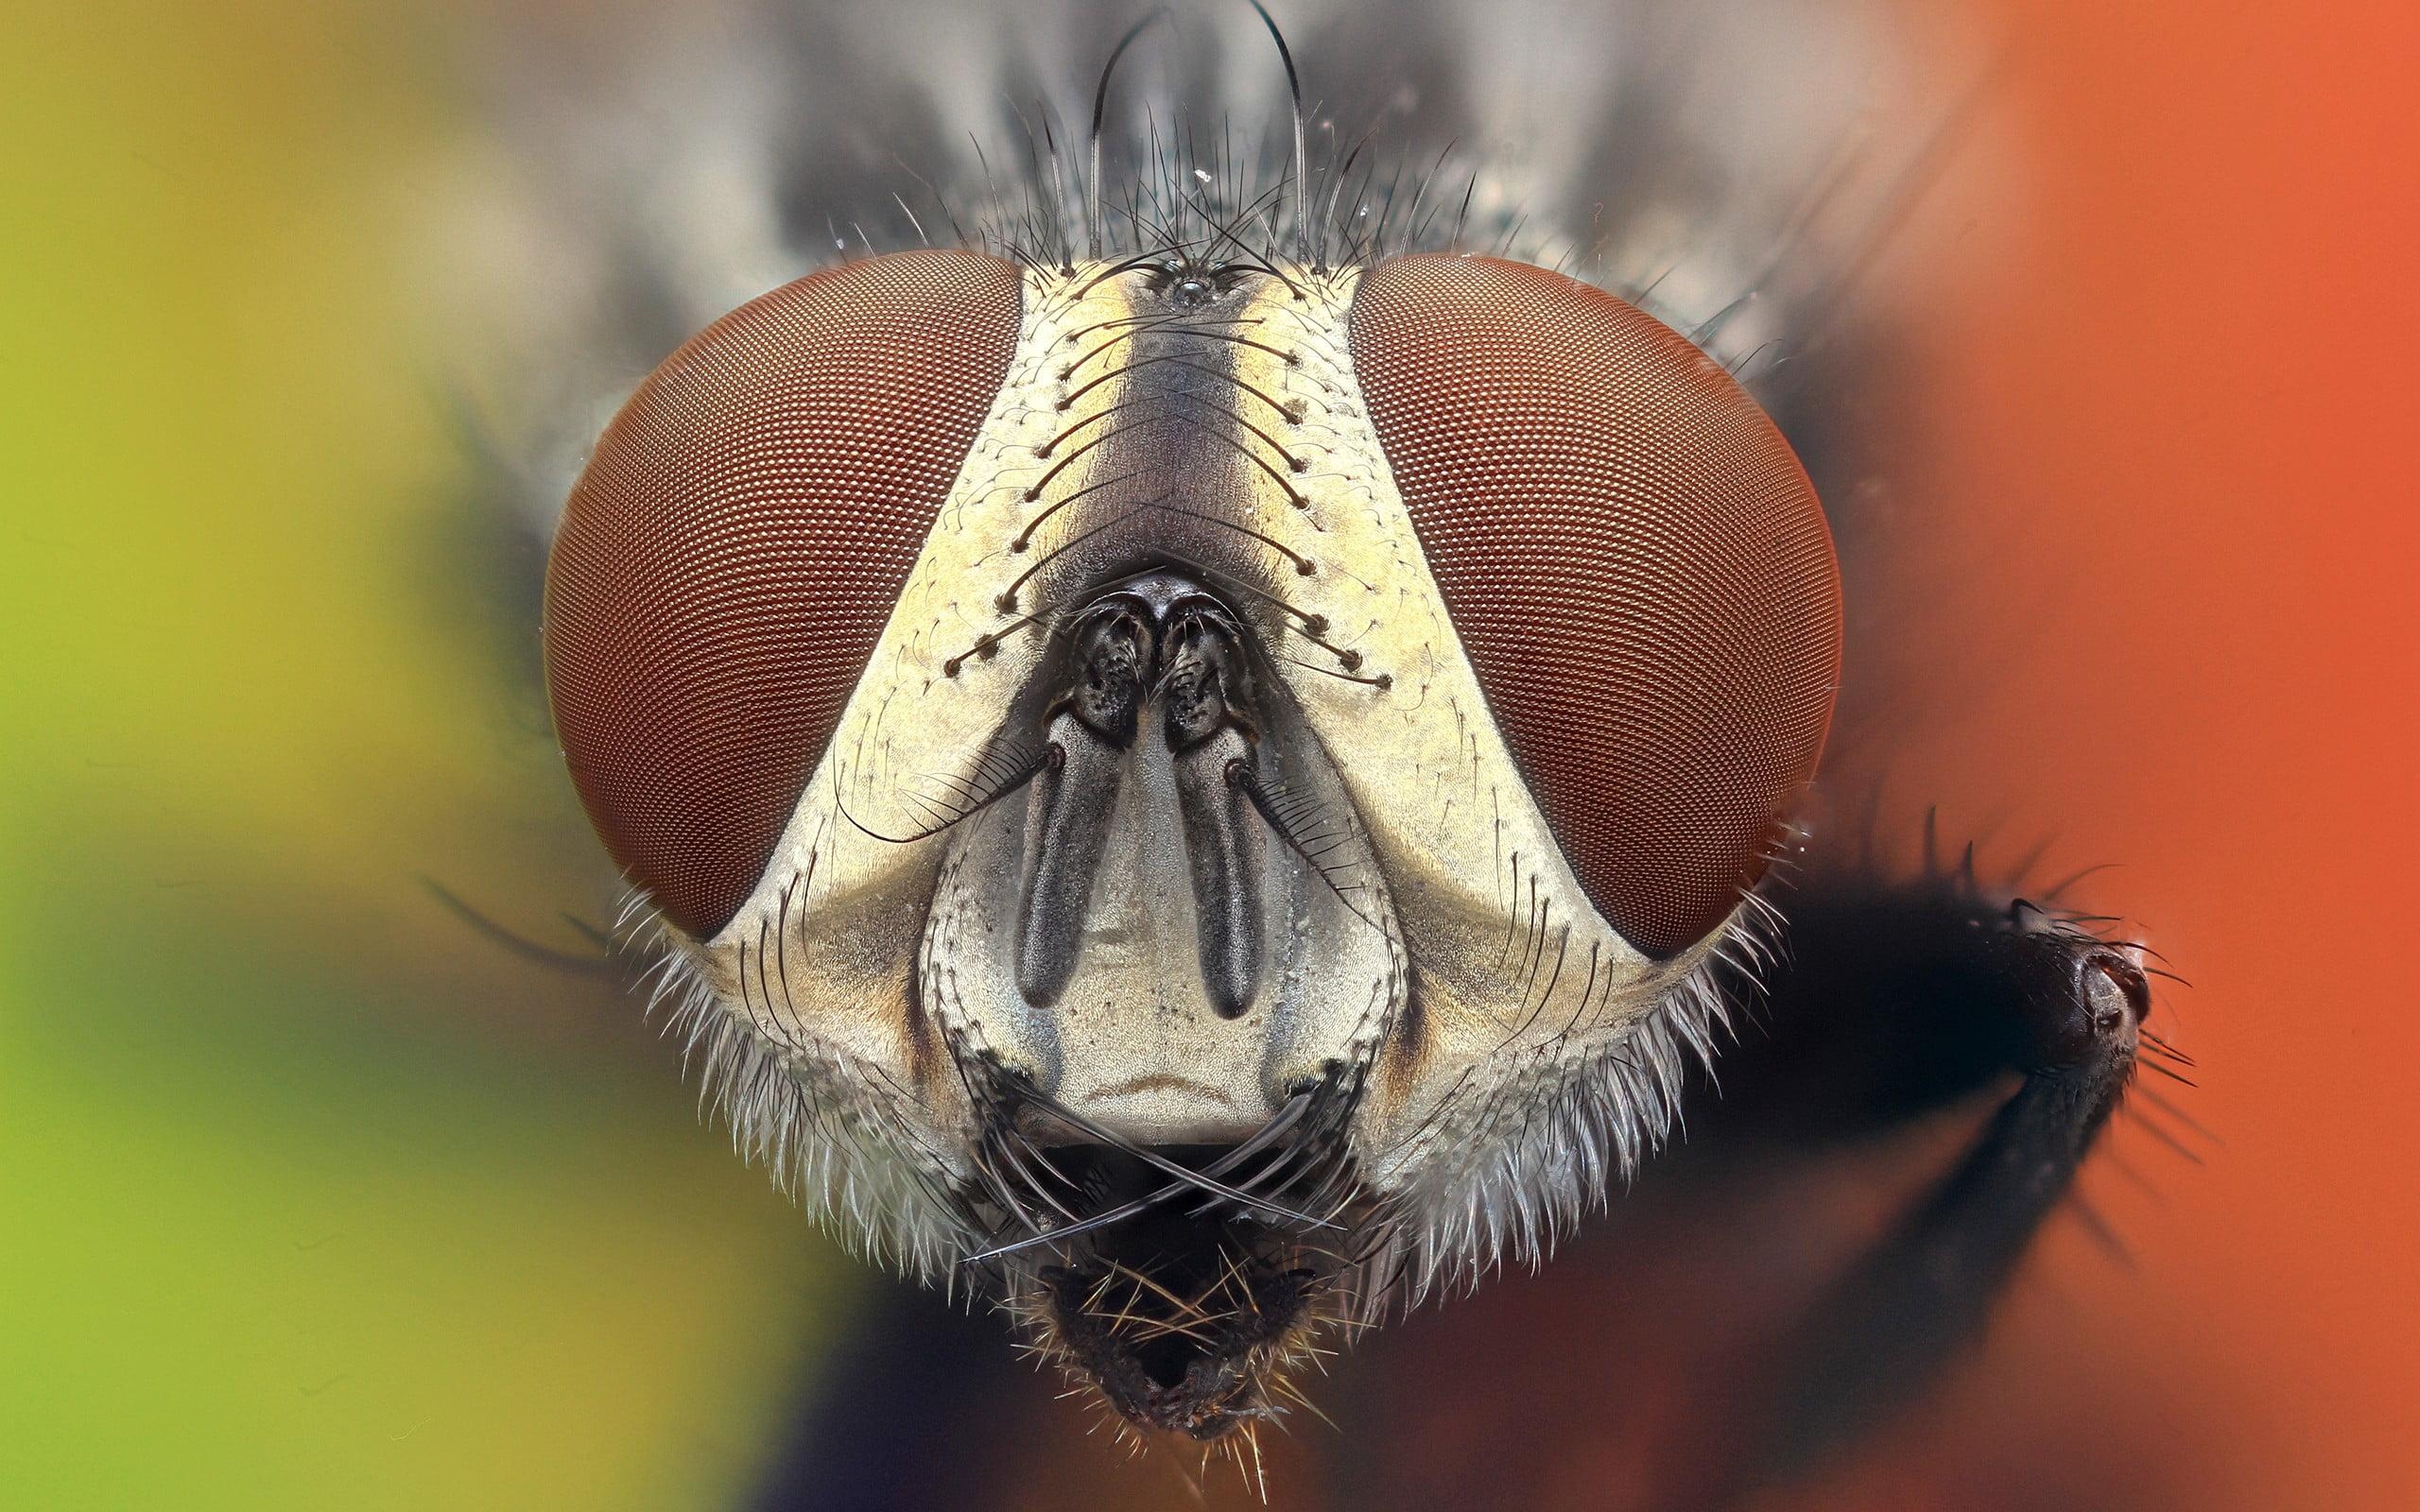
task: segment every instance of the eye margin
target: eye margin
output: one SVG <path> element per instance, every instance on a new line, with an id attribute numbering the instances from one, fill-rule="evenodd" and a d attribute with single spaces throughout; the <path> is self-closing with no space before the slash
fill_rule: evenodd
<path id="1" fill-rule="evenodd" d="M 1646 312 L 1577 280 L 1515 262 L 1431 253 L 1392 258 L 1364 272 L 1354 294 L 1348 340 L 1373 425 L 1498 729 L 1588 898 L 1617 931 L 1652 959 L 1675 956 L 1717 931 L 1768 868 L 1789 810 L 1814 777 L 1839 681 L 1842 622 L 1837 558 L 1812 483 L 1770 418 L 1719 363 Z M 1694 619 L 1685 636 L 1670 627 L 1675 601 Z M 1627 644 L 1605 643 L 1604 630 L 1633 629 Z"/>
<path id="2" fill-rule="evenodd" d="M 606 428 L 570 496 L 549 558 L 541 636 L 550 701 L 566 765 L 593 827 L 616 864 L 672 926 L 701 941 L 720 932 L 756 887 L 1009 370 L 1023 312 L 1022 278 L 1012 264 L 970 250 L 919 249 L 843 263 L 780 286 L 720 318 L 660 364 Z"/>

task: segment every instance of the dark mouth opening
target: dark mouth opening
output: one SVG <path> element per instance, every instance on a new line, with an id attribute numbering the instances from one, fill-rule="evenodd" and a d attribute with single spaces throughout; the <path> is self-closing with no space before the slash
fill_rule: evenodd
<path id="1" fill-rule="evenodd" d="M 978 1085 L 987 1091 L 970 1212 L 995 1239 L 964 1262 L 982 1268 L 1035 1349 L 1131 1423 L 1211 1442 L 1281 1416 L 1284 1400 L 1304 1400 L 1287 1374 L 1322 1354 L 1323 1332 L 1357 1323 L 1364 1275 L 1392 1230 L 1364 1184 L 1346 1137 L 1354 1083 L 1338 1063 L 1301 1086 L 1253 1136 L 1233 1144 L 1138 1144 L 1064 1105 L 1020 1074 L 990 1061 Z"/>
<path id="2" fill-rule="evenodd" d="M 980 1184 L 974 1214 L 996 1238 L 966 1262 L 983 1268 L 1040 1352 L 1132 1424 L 1211 1441 L 1281 1415 L 1278 1399 L 1302 1400 L 1286 1377 L 1289 1368 L 1325 1351 L 1314 1340 L 1327 1327 L 1356 1321 L 1363 1270 L 1389 1230 L 1361 1182 L 1344 1131 L 1351 1106 L 1350 1078 L 1333 1064 L 1320 1082 L 1303 1084 L 1256 1133 L 1235 1144 L 1138 1144 L 1059 1103 L 1023 1075 L 993 1064 L 980 1084 L 993 1093 L 975 1153 Z"/>
<path id="3" fill-rule="evenodd" d="M 1270 1377 L 1305 1349 L 1305 1332 L 1316 1301 L 1335 1280 L 1337 1249 L 1296 1228 L 1197 1192 L 1151 1206 L 1124 1222 L 1086 1234 L 1060 1253 L 1044 1250 L 1038 1271 L 1047 1332 L 1068 1363 L 1098 1387 L 1113 1407 L 1135 1423 L 1208 1440 L 1245 1421 L 1270 1417 Z M 1048 1151 L 1048 1164 L 1085 1198 L 1076 1211 L 1108 1211 L 1144 1197 L 1167 1184 L 1165 1170 L 1116 1148 L 1082 1144 Z M 1212 1168 L 1231 1153 L 1224 1146 L 1159 1146 L 1150 1152 L 1192 1171 Z M 1258 1154 L 1226 1173 L 1236 1187 L 1249 1191 L 1287 1153 L 1282 1146 Z"/>

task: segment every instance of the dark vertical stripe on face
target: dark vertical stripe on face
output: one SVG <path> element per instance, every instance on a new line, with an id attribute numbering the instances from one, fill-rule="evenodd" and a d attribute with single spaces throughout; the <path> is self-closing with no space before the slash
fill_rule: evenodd
<path id="1" fill-rule="evenodd" d="M 1064 552 L 1037 576 L 1039 605 L 1056 605 L 1092 586 L 1157 564 L 1171 564 L 1270 589 L 1296 569 L 1290 544 L 1266 542 L 1261 499 L 1288 474 L 1285 413 L 1237 381 L 1237 335 L 1249 330 L 1244 312 L 1265 283 L 1255 274 L 1195 299 L 1177 284 L 1137 272 L 1124 276 L 1132 284 L 1131 317 L 1116 329 L 1082 334 L 1063 366 L 1071 391 L 1098 383 L 1111 393 L 1112 412 L 1070 432 L 1046 460 L 1059 461 L 1080 448 L 1090 454 L 1086 465 L 1064 467 L 1032 504 L 1037 512 L 1087 490 L 1054 514 L 1031 542 L 1036 553 Z"/>

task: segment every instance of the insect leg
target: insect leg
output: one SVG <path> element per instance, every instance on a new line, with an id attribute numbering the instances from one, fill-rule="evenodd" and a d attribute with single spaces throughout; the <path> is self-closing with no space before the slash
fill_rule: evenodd
<path id="1" fill-rule="evenodd" d="M 1951 1057 L 2017 1074 L 2014 1088 L 1952 1168 L 1902 1214 L 1880 1242 L 1829 1285 L 1771 1354 L 1742 1423 L 1762 1451 L 1733 1472 L 1763 1485 L 1788 1478 L 1847 1444 L 1928 1383 L 1980 1326 L 2036 1230 L 2062 1198 L 2131 1079 L 2149 1003 L 2148 982 L 2131 949 L 2111 943 L 2023 901 L 1990 909 L 1956 880 L 1931 876 L 1905 890 L 1928 895 L 1925 906 L 1879 896 L 1858 906 L 1813 906 L 1792 939 L 1802 960 L 1772 986 L 1774 1012 L 1861 1019 L 1936 1072 Z M 1933 927 L 1909 933 L 1908 920 L 1929 916 Z M 1882 1081 L 1875 1084 L 1877 1102 L 1893 1101 Z M 1857 944 L 1828 930 L 1862 933 Z"/>

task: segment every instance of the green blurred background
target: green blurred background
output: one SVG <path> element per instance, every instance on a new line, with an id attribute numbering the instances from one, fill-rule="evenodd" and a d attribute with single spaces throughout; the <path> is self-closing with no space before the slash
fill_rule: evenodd
<path id="1" fill-rule="evenodd" d="M 674 1055 L 605 983 L 540 969 L 481 940 L 431 900 L 429 877 L 569 952 L 588 947 L 557 915 L 600 918 L 597 866 L 527 689 L 513 686 L 460 535 L 472 477 L 439 378 L 422 259 L 433 165 L 459 145 L 438 24 L 424 12 L 266 2 L 207 8 L 146 3 L 19 9 L 2 57 L 0 453 L 11 459 L 0 555 L 0 1502 L 11 1507 L 675 1507 L 721 1503 L 755 1470 L 828 1291 L 858 1279 L 698 1117 Z"/>

